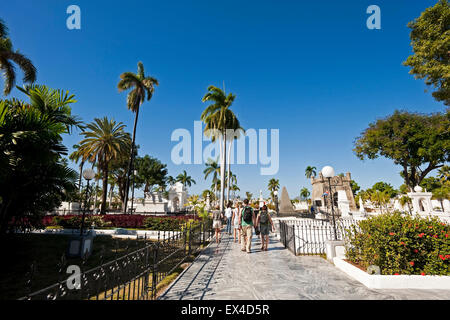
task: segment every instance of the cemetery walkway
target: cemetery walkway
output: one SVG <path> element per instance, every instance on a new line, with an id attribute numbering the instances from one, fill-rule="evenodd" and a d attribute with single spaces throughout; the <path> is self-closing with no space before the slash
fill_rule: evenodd
<path id="1" fill-rule="evenodd" d="M 222 242 L 218 245 L 214 242 L 207 247 L 197 258 L 168 288 L 158 299 L 165 300 L 330 300 L 360 300 L 367 299 L 371 300 L 418 299 L 450 299 L 450 290 L 374 290 L 370 289 L 343 273 L 326 260 L 317 256 L 295 256 L 280 243 L 272 233 L 268 251 L 260 251 L 260 239 L 253 236 L 252 247 L 252 253 L 241 252 L 239 243 L 234 243 L 232 237 L 222 232 Z"/>

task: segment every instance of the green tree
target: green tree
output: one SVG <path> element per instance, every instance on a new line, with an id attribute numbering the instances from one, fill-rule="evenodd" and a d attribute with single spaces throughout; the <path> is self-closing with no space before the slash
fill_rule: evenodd
<path id="1" fill-rule="evenodd" d="M 439 201 L 441 205 L 442 211 L 443 213 L 444 211 L 443 201 L 446 199 L 449 199 L 450 195 L 450 187 L 449 183 L 438 188 L 433 191 L 433 198 Z"/>
<path id="2" fill-rule="evenodd" d="M 201 116 L 201 120 L 206 124 L 205 129 L 205 135 L 212 138 L 213 142 L 219 139 L 220 151 L 221 182 L 220 203 L 220 211 L 224 213 L 225 187 L 226 155 L 227 140 L 231 139 L 227 135 L 227 129 L 240 128 L 239 120 L 230 108 L 235 99 L 235 95 L 231 94 L 226 95 L 225 91 L 213 86 L 209 86 L 207 92 L 202 99 L 202 102 L 210 102 L 211 104 L 206 107 Z"/>
<path id="3" fill-rule="evenodd" d="M 355 196 L 360 189 L 360 186 L 355 182 L 357 181 L 351 180 L 350 182 L 350 186 L 352 190 L 353 195 Z"/>
<path id="4" fill-rule="evenodd" d="M 106 214 L 106 202 L 108 185 L 109 167 L 111 161 L 118 158 L 130 149 L 131 139 L 129 133 L 124 131 L 125 126 L 122 122 L 117 123 L 113 120 L 110 120 L 106 117 L 101 119 L 95 118 L 93 123 L 88 124 L 81 134 L 85 137 L 79 144 L 79 152 L 91 162 L 94 163 L 98 163 L 99 168 L 102 172 L 102 182 L 103 180 L 102 194 L 101 213 Z"/>
<path id="5" fill-rule="evenodd" d="M 248 199 L 250 201 L 252 199 L 253 195 L 251 192 L 246 192 L 246 199 Z"/>
<path id="6" fill-rule="evenodd" d="M 307 166 L 307 168 L 305 170 L 305 174 L 306 178 L 310 179 L 311 177 L 315 177 L 316 175 L 316 169 L 318 168 L 311 166 Z"/>
<path id="7" fill-rule="evenodd" d="M 16 75 L 15 68 L 13 63 L 17 64 L 24 74 L 23 83 L 34 83 L 36 80 L 36 76 L 37 72 L 32 62 L 25 56 L 18 51 L 13 51 L 13 46 L 11 41 L 8 37 L 8 29 L 3 21 L 0 18 L 0 70 L 3 71 L 3 75 L 5 82 L 4 90 L 3 93 L 5 96 L 9 95 L 16 82 Z"/>
<path id="8" fill-rule="evenodd" d="M 217 161 L 218 159 L 216 160 L 208 159 L 205 170 L 203 172 L 205 175 L 205 181 L 211 174 L 212 176 L 212 181 L 214 185 L 214 191 L 216 195 L 217 193 L 218 177 L 220 174 L 220 167 Z"/>
<path id="9" fill-rule="evenodd" d="M 176 179 L 177 182 L 181 182 L 185 187 L 189 186 L 189 188 L 192 184 L 196 184 L 196 181 L 190 176 L 188 176 L 186 170 L 183 170 L 183 173 L 178 175 Z"/>
<path id="10" fill-rule="evenodd" d="M 54 90 L 44 86 L 30 86 L 20 90 L 29 97 L 30 102 L 15 100 L 0 100 L 0 235 L 5 235 L 11 223 L 18 224 L 24 222 L 32 226 L 38 225 L 42 216 L 59 206 L 62 201 L 72 192 L 76 190 L 76 182 L 78 175 L 75 171 L 64 165 L 63 156 L 67 156 L 67 149 L 62 143 L 64 134 L 71 134 L 72 128 L 81 126 L 79 121 L 71 112 L 71 105 L 76 102 L 74 96 L 59 90 Z"/>
<path id="11" fill-rule="evenodd" d="M 397 111 L 393 115 L 370 124 L 368 128 L 356 139 L 354 151 L 356 156 L 362 160 L 367 159 L 375 159 L 381 156 L 393 160 L 395 164 L 402 167 L 401 175 L 404 179 L 406 185 L 412 189 L 416 186 L 433 170 L 441 167 L 450 160 L 450 109 L 445 113 L 437 113 L 429 115 Z"/>
<path id="12" fill-rule="evenodd" d="M 272 199 L 274 196 L 274 192 L 277 190 L 279 190 L 280 184 L 278 179 L 273 178 L 269 180 L 268 185 L 268 190 L 270 191 L 271 197 Z"/>
<path id="13" fill-rule="evenodd" d="M 165 185 L 167 177 L 168 170 L 166 164 L 161 163 L 159 160 L 148 155 L 143 156 L 145 157 L 137 157 L 136 160 L 135 167 L 137 171 L 136 184 L 137 188 L 144 186 L 144 192 L 147 193 L 156 185 L 161 187 Z"/>
<path id="14" fill-rule="evenodd" d="M 302 188 L 300 192 L 300 196 L 302 200 L 306 200 L 308 199 L 310 195 L 310 191 L 306 188 L 304 188 L 306 187 Z"/>
<path id="15" fill-rule="evenodd" d="M 432 94 L 435 99 L 439 101 L 443 101 L 445 105 L 450 105 L 450 8 L 448 0 L 440 0 L 436 5 L 425 10 L 420 17 L 409 23 L 408 26 L 411 30 L 410 36 L 412 48 L 414 53 L 404 63 L 405 66 L 411 67 L 410 74 L 414 75 L 416 79 L 425 79 L 425 83 L 429 86 L 432 86 L 435 90 Z"/>
<path id="16" fill-rule="evenodd" d="M 428 178 L 424 178 L 420 184 L 421 187 L 427 190 L 427 192 L 432 192 L 437 189 L 441 187 L 443 185 L 440 179 L 436 177 L 426 177 Z"/>
<path id="17" fill-rule="evenodd" d="M 149 101 L 153 96 L 155 86 L 159 85 L 158 79 L 145 75 L 144 67 L 142 62 L 138 62 L 138 69 L 137 73 L 128 72 L 122 73 L 120 77 L 121 79 L 118 84 L 119 93 L 127 90 L 131 90 L 127 96 L 127 105 L 128 109 L 135 113 L 135 117 L 133 131 L 132 140 L 130 150 L 130 158 L 126 178 L 125 196 L 124 205 L 124 213 L 126 213 L 129 185 L 129 181 L 134 159 L 133 156 L 135 153 L 134 149 L 136 148 L 135 143 L 137 125 L 140 107 L 146 100 Z"/>
<path id="18" fill-rule="evenodd" d="M 409 197 L 404 195 L 399 199 L 399 203 L 403 208 L 406 204 L 408 206 L 408 210 L 411 215 L 412 213 L 411 207 L 412 201 L 413 200 Z"/>
<path id="19" fill-rule="evenodd" d="M 369 191 L 375 191 L 386 192 L 386 193 L 390 198 L 394 198 L 398 193 L 398 191 L 393 188 L 393 186 L 388 183 L 382 182 L 376 182 Z"/>

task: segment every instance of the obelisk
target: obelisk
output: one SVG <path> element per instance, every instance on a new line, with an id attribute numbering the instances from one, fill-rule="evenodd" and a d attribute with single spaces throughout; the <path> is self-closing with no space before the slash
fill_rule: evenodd
<path id="1" fill-rule="evenodd" d="M 281 195 L 281 199 L 280 204 L 279 214 L 280 216 L 294 214 L 295 212 L 293 208 L 293 206 L 290 200 L 286 187 L 283 187 Z"/>

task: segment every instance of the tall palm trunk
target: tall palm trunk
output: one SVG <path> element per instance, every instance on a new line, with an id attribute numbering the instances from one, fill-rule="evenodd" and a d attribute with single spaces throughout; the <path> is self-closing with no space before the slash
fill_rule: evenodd
<path id="1" fill-rule="evenodd" d="M 79 193 L 81 196 L 81 190 L 82 184 L 81 186 L 82 181 L 82 177 L 83 171 L 84 161 L 81 161 L 80 165 L 79 169 L 80 167 L 79 183 Z"/>
<path id="2" fill-rule="evenodd" d="M 135 143 L 136 133 L 139 111 L 139 106 L 136 111 L 135 119 L 134 124 L 132 140 L 130 156 L 129 164 L 128 166 L 126 178 L 125 192 L 124 205 L 124 214 L 128 213 L 127 212 L 128 192 L 129 194 L 130 179 L 131 171 L 133 166 L 134 156 Z"/>
<path id="3" fill-rule="evenodd" d="M 109 207 L 112 208 L 112 198 L 115 186 L 114 184 L 111 184 L 110 190 L 109 203 Z"/>
<path id="4" fill-rule="evenodd" d="M 225 188 L 225 180 L 226 160 L 226 133 L 224 132 L 222 137 L 223 143 L 222 147 L 221 164 L 221 183 L 220 202 L 220 210 L 223 215 L 224 213 L 224 208 Z"/>
<path id="5" fill-rule="evenodd" d="M 231 169 L 230 171 L 231 162 L 230 157 L 231 159 L 231 149 L 233 144 L 233 140 L 230 140 L 229 144 L 228 157 L 228 161 L 227 178 L 227 194 L 226 203 L 228 204 L 230 200 L 230 186 L 231 188 L 230 182 L 231 176 L 230 178 Z"/>
<path id="6" fill-rule="evenodd" d="M 108 164 L 105 164 L 103 170 L 103 181 L 102 196 L 102 200 L 100 213 L 102 214 L 106 214 L 106 202 L 107 198 L 108 180 Z"/>

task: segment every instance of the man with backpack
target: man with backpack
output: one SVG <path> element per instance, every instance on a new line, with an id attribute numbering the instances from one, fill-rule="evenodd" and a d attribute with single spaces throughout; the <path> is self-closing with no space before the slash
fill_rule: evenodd
<path id="1" fill-rule="evenodd" d="M 241 212 L 239 222 L 240 220 L 241 236 L 241 250 L 251 254 L 251 244 L 253 229 L 253 227 L 256 223 L 255 215 L 252 207 L 248 206 L 249 202 L 247 198 L 244 201 L 244 206 Z"/>

